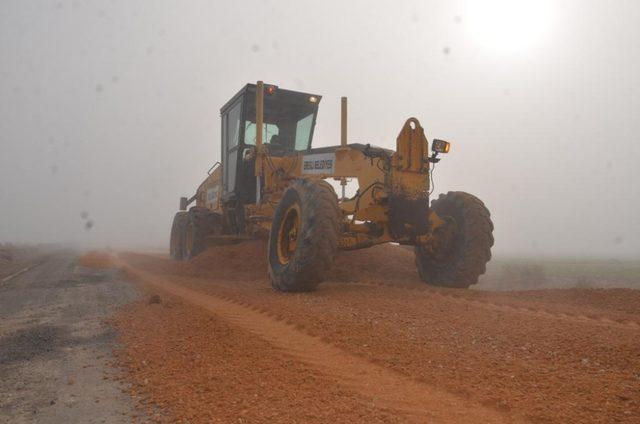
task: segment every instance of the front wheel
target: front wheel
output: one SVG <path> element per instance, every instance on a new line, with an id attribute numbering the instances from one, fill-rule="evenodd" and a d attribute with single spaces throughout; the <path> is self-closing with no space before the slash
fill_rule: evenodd
<path id="1" fill-rule="evenodd" d="M 490 218 L 490 213 L 481 200 L 470 194 L 463 192 L 448 192 L 432 202 L 431 208 L 445 223 L 434 231 L 433 242 L 426 246 L 418 245 L 415 249 L 417 269 L 422 280 L 431 285 L 444 287 L 465 288 L 477 283 L 479 276 L 486 272 L 486 264 L 491 258 L 491 248 L 494 242 L 493 233 L 493 224 Z"/>
<path id="2" fill-rule="evenodd" d="M 292 183 L 285 192 L 276 209 L 270 232 L 268 250 L 269 274 L 273 287 L 280 291 L 289 292 L 313 291 L 324 278 L 325 273 L 332 264 L 337 250 L 341 212 L 338 206 L 338 199 L 331 185 L 322 180 L 299 180 Z"/>

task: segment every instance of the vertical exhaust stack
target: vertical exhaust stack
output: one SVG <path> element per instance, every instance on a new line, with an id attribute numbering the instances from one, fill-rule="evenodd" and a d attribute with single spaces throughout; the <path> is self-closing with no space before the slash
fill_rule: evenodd
<path id="1" fill-rule="evenodd" d="M 263 128 L 264 85 L 263 81 L 258 81 L 256 85 L 256 152 L 255 165 L 256 187 L 256 204 L 260 204 L 261 198 L 261 184 L 262 162 Z"/>
<path id="2" fill-rule="evenodd" d="M 347 146 L 347 97 L 342 97 L 341 100 L 341 147 L 343 148 Z"/>

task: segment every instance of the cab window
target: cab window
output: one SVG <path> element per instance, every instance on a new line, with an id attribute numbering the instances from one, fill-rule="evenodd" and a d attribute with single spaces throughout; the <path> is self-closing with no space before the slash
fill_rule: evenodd
<path id="1" fill-rule="evenodd" d="M 295 142 L 295 150 L 300 151 L 307 150 L 309 146 L 309 143 L 314 114 L 312 113 L 299 120 L 296 125 Z"/>
<path id="2" fill-rule="evenodd" d="M 256 123 L 249 121 L 245 121 L 245 134 L 244 138 L 247 145 L 255 145 L 257 136 L 256 131 Z M 276 124 L 263 123 L 263 142 L 267 144 L 270 143 L 273 138 L 279 134 L 279 128 Z"/>
<path id="3" fill-rule="evenodd" d="M 240 120 L 241 104 L 240 102 L 235 106 L 228 112 L 228 116 L 227 120 L 228 124 L 227 132 L 228 136 L 228 149 L 232 148 L 238 144 L 240 133 Z"/>

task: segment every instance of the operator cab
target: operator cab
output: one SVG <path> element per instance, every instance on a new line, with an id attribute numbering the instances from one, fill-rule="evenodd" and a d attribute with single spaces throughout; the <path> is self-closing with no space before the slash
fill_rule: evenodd
<path id="1" fill-rule="evenodd" d="M 221 155 L 223 166 L 223 199 L 236 199 L 243 203 L 251 203 L 255 200 L 256 182 L 254 174 L 255 155 L 250 155 L 256 142 L 256 84 L 248 84 L 221 108 Z M 274 85 L 264 85 L 263 141 L 271 156 L 286 156 L 310 149 L 321 96 L 312 94 L 281 89 Z"/>

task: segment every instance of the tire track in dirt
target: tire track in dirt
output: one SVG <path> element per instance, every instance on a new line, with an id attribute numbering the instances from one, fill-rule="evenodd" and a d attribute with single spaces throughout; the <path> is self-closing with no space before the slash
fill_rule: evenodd
<path id="1" fill-rule="evenodd" d="M 473 305 L 487 310 L 516 313 L 534 317 L 542 317 L 560 320 L 566 322 L 580 324 L 589 324 L 627 330 L 640 330 L 640 324 L 636 322 L 628 320 L 617 320 L 606 317 L 593 317 L 585 315 L 570 314 L 550 311 L 544 309 L 531 307 L 515 306 L 504 303 L 499 303 L 465 298 L 457 295 L 443 293 L 432 289 L 424 288 L 402 286 L 395 284 L 372 282 L 359 282 L 351 284 L 358 284 L 368 286 L 373 286 L 420 292 L 428 296 L 437 297 L 447 300 L 453 301 L 455 303 Z"/>
<path id="2" fill-rule="evenodd" d="M 418 422 L 482 422 L 487 423 L 510 422 L 519 422 L 523 420 L 507 416 L 476 403 L 466 400 L 370 362 L 358 356 L 349 353 L 319 338 L 307 334 L 297 329 L 294 325 L 275 319 L 270 315 L 259 311 L 257 307 L 243 304 L 232 299 L 205 294 L 182 286 L 168 279 L 132 267 L 120 259 L 116 259 L 116 264 L 128 275 L 142 282 L 200 307 L 232 324 L 260 337 L 288 354 L 338 380 L 343 385 L 362 394 L 373 398 L 378 406 L 400 411 Z"/>
<path id="3" fill-rule="evenodd" d="M 0 280 L 0 283 L 4 283 L 9 281 L 18 276 L 21 275 L 42 264 L 44 262 L 38 262 L 25 267 L 5 277 Z"/>
<path id="4" fill-rule="evenodd" d="M 552 319 L 567 323 L 592 325 L 623 330 L 640 330 L 640 324 L 629 317 L 623 317 L 613 318 L 606 315 L 605 311 L 590 313 L 586 311 L 564 312 L 545 309 L 542 305 L 510 304 L 514 301 L 505 300 L 496 301 L 466 298 L 463 294 L 448 293 L 443 289 L 430 287 L 421 282 L 405 281 L 408 276 L 404 274 L 397 276 L 386 276 L 390 281 L 380 281 L 379 268 L 375 272 L 360 269 L 356 272 L 351 272 L 332 276 L 337 278 L 328 280 L 351 285 L 362 285 L 372 287 L 380 287 L 422 292 L 426 296 L 440 300 L 448 300 L 460 305 L 469 305 L 491 311 L 499 311 L 509 313 L 517 313 L 529 317 Z M 209 258 L 204 255 L 200 260 L 214 262 L 218 260 L 235 261 L 234 257 L 219 256 Z M 396 260 L 408 259 L 397 255 L 404 252 L 388 248 L 380 254 L 390 254 Z M 157 259 L 167 259 L 161 255 L 135 253 L 136 256 Z M 259 257 L 266 253 L 261 250 L 251 252 Z M 361 279 L 353 281 L 349 278 L 356 274 L 360 274 Z M 267 265 L 260 262 L 252 265 L 259 268 Z M 198 278 L 204 277 L 196 272 L 189 275 Z M 209 251 L 208 254 L 217 254 L 217 251 Z M 258 274 L 246 277 L 258 278 Z M 235 265 L 227 268 L 236 270 Z M 393 271 L 403 271 L 401 267 Z M 367 257 L 359 257 L 356 259 L 367 259 Z M 525 304 L 531 302 L 524 300 Z M 192 264 L 187 264 L 188 269 Z M 470 296 L 472 292 L 467 292 Z"/>

